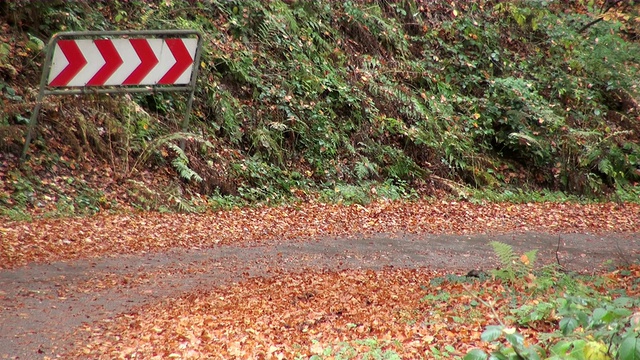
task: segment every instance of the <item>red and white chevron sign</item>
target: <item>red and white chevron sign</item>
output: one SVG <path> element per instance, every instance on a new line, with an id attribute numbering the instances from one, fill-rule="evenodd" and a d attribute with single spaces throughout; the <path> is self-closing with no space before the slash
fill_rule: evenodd
<path id="1" fill-rule="evenodd" d="M 198 40 L 194 38 L 173 38 L 169 39 L 135 38 L 133 39 L 78 39 L 60 40 L 56 42 L 52 58 L 52 62 L 47 84 L 51 87 L 119 86 L 134 85 L 175 85 L 190 84 L 194 63 L 194 59 L 198 45 Z"/>

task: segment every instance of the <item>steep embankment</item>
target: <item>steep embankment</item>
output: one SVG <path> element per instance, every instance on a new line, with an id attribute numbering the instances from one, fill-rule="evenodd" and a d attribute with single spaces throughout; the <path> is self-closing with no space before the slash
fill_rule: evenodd
<path id="1" fill-rule="evenodd" d="M 499 2 L 259 1 L 186 1 L 42 2 L 25 0 L 0 3 L 3 33 L 0 54 L 0 86 L 3 96 L 0 123 L 0 175 L 6 179 L 0 201 L 4 213 L 17 217 L 35 209 L 60 213 L 92 212 L 124 203 L 144 209 L 192 210 L 242 201 L 271 201 L 318 191 L 329 200 L 363 201 L 376 196 L 398 198 L 416 189 L 431 195 L 437 189 L 457 191 L 462 183 L 487 189 L 545 189 L 597 196 L 616 187 L 632 185 L 640 180 L 638 81 L 639 77 L 638 5 L 623 1 L 609 9 L 599 4 L 584 6 L 581 1 L 559 4 L 536 1 Z M 45 41 L 56 31 L 75 29 L 162 29 L 189 28 L 203 31 L 205 42 L 190 132 L 196 135 L 166 135 L 177 132 L 185 102 L 181 95 L 168 93 L 128 96 L 49 97 L 45 101 L 36 138 L 24 168 L 16 167 L 25 125 L 33 106 Z M 185 153 L 175 145 L 184 137 L 190 138 Z"/>

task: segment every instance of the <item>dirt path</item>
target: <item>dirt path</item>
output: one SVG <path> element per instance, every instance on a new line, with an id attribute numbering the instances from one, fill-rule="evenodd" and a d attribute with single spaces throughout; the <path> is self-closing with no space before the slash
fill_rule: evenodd
<path id="1" fill-rule="evenodd" d="M 578 271 L 594 271 L 610 260 L 614 265 L 637 261 L 640 257 L 640 234 L 612 234 L 604 235 L 527 233 L 523 234 L 462 236 L 454 235 L 412 235 L 382 234 L 346 240 L 332 238 L 304 241 L 271 242 L 245 246 L 232 246 L 226 245 L 204 250 L 180 250 L 135 256 L 123 256 L 47 264 L 36 264 L 16 269 L 0 271 L 0 358 L 39 359 L 62 354 L 75 343 L 83 340 L 70 337 L 82 325 L 99 326 L 119 314 L 128 313 L 143 305 L 165 300 L 199 288 L 208 288 L 227 283 L 240 281 L 251 276 L 271 276 L 283 271 L 301 271 L 305 269 L 379 269 L 385 267 L 424 267 L 465 273 L 473 269 L 488 269 L 496 266 L 495 257 L 487 243 L 494 240 L 512 244 L 518 252 L 538 248 L 540 262 L 556 262 L 556 254 L 565 268 Z"/>

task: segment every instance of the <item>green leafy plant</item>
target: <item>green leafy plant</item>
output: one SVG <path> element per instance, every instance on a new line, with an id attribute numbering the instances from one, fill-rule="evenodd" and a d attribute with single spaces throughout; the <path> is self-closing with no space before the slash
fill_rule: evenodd
<path id="1" fill-rule="evenodd" d="M 194 171 L 188 166 L 189 160 L 184 150 L 177 145 L 167 141 L 166 146 L 174 152 L 176 156 L 171 162 L 174 167 L 182 178 L 188 181 L 193 180 L 197 182 L 203 181 L 202 177 Z"/>
<path id="2" fill-rule="evenodd" d="M 556 303 L 545 301 L 538 301 L 530 303 L 524 304 L 516 309 L 511 310 L 511 313 L 516 317 L 518 324 L 525 326 L 534 326 L 535 323 L 539 321 L 545 321 L 553 318 L 556 308 Z"/>
<path id="3" fill-rule="evenodd" d="M 623 296 L 615 298 L 605 296 L 576 285 L 575 279 L 552 270 L 540 274 L 535 281 L 543 284 L 552 280 L 555 288 L 564 292 L 564 296 L 553 298 L 538 299 L 534 302 L 529 302 L 511 311 L 518 323 L 529 327 L 540 321 L 557 324 L 554 331 L 539 335 L 540 343 L 527 345 L 523 335 L 515 326 L 510 326 L 499 320 L 501 324 L 487 326 L 481 336 L 482 340 L 492 344 L 493 349 L 490 354 L 480 349 L 472 349 L 465 355 L 464 360 L 509 359 L 525 359 L 529 360 L 546 359 L 558 360 L 563 359 L 585 360 L 594 359 L 602 360 L 611 359 L 637 359 L 640 354 L 640 328 L 637 309 L 640 304 L 640 299 Z M 536 258 L 531 252 L 525 253 L 520 259 L 522 264 L 518 263 L 518 257 L 513 251 L 512 247 L 506 244 L 494 242 L 492 246 L 506 271 L 497 274 L 506 278 L 511 285 L 521 288 L 519 279 L 530 279 L 531 270 L 529 260 Z M 493 304 L 480 299 L 479 301 L 493 311 Z"/>
<path id="4" fill-rule="evenodd" d="M 325 347 L 319 348 L 316 340 L 314 343 L 312 354 L 308 360 L 321 360 L 325 359 L 348 360 L 352 359 L 375 360 L 400 360 L 401 358 L 395 350 L 391 349 L 384 349 L 391 345 L 400 346 L 389 341 L 381 341 L 375 337 L 361 340 L 355 340 L 355 344 L 358 345 L 358 349 L 348 342 L 344 342 L 336 345 L 329 345 Z"/>
<path id="5" fill-rule="evenodd" d="M 521 255 L 516 254 L 512 246 L 501 242 L 493 241 L 489 243 L 492 247 L 500 262 L 501 267 L 491 272 L 494 277 L 514 283 L 528 276 L 533 275 L 533 267 L 536 259 L 537 251 L 535 249 L 527 252 Z"/>
<path id="6" fill-rule="evenodd" d="M 518 332 L 516 328 L 503 325 L 491 325 L 486 328 L 481 335 L 482 341 L 493 343 L 496 349 L 492 351 L 490 355 L 484 351 L 479 349 L 472 349 L 464 356 L 463 360 L 484 360 L 488 359 L 513 360 L 534 360 L 543 359 L 545 355 L 545 351 L 540 346 L 534 345 L 526 345 L 522 334 Z M 497 340 L 504 338 L 506 344 Z"/>
<path id="7" fill-rule="evenodd" d="M 457 351 L 454 347 L 450 345 L 446 345 L 445 347 L 439 348 L 435 346 L 430 346 L 429 351 L 425 352 L 434 359 L 440 360 L 441 359 L 460 359 L 460 357 L 456 355 Z"/>
<path id="8" fill-rule="evenodd" d="M 184 142 L 189 141 L 193 141 L 199 143 L 208 148 L 214 148 L 213 144 L 199 135 L 188 133 L 177 132 L 157 138 L 150 142 L 136 159 L 131 168 L 132 172 L 147 161 L 150 157 L 162 147 L 165 146 L 174 152 L 176 157 L 171 162 L 178 172 L 180 176 L 187 180 L 202 181 L 202 177 L 194 171 L 188 167 L 189 160 L 184 150 L 179 146 L 174 143 L 174 141 Z"/>
<path id="9" fill-rule="evenodd" d="M 640 357 L 640 328 L 634 318 L 635 314 L 633 310 L 640 302 L 636 299 L 623 296 L 615 299 L 603 298 L 596 299 L 575 296 L 560 298 L 557 302 L 557 311 L 560 318 L 557 331 L 549 335 L 550 339 L 559 340 L 551 347 L 551 351 L 558 359 L 560 355 L 575 353 L 582 347 L 585 358 L 588 352 L 600 353 L 603 359 L 615 357 L 621 359 L 634 359 Z"/>
<path id="10" fill-rule="evenodd" d="M 326 190 L 322 192 L 321 199 L 334 203 L 355 204 L 365 205 L 371 202 L 372 196 L 365 187 L 355 186 L 344 184 L 339 184 L 332 190 Z"/>

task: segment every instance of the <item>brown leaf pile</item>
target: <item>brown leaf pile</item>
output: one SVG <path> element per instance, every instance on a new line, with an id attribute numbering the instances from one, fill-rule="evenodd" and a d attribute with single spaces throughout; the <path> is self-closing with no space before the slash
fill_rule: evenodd
<path id="1" fill-rule="evenodd" d="M 299 356 L 303 358 L 329 351 L 333 354 L 351 350 L 364 353 L 378 347 L 382 350 L 393 350 L 406 359 L 433 358 L 449 344 L 456 350 L 447 357 L 462 355 L 472 348 L 489 346 L 480 342 L 480 335 L 486 325 L 498 324 L 497 316 L 504 321 L 513 307 L 512 300 L 520 303 L 521 299 L 512 299 L 500 282 L 493 281 L 461 283 L 446 282 L 432 286 L 430 281 L 441 273 L 423 270 L 388 270 L 381 271 L 304 272 L 299 274 L 283 274 L 268 279 L 256 278 L 239 284 L 212 289 L 142 308 L 136 313 L 121 316 L 115 322 L 105 326 L 86 326 L 83 331 L 92 341 L 77 347 L 72 357 L 144 359 L 189 358 L 228 359 L 293 359 Z M 609 277 L 608 289 L 599 289 L 605 293 L 612 288 L 631 288 L 634 276 L 622 277 L 613 272 Z M 537 333 L 534 329 L 519 328 L 529 343 L 537 343 Z M 635 276 L 640 276 L 640 266 L 631 269 Z M 378 345 L 365 344 L 365 339 L 371 340 Z M 493 310 L 488 309 L 483 303 L 492 305 Z"/>
<path id="2" fill-rule="evenodd" d="M 86 218 L 41 219 L 30 222 L 3 221 L 0 225 L 0 268 L 11 268 L 35 261 L 47 261 L 164 250 L 175 247 L 197 248 L 214 246 L 218 244 L 237 244 L 286 239 L 302 239 L 312 237 L 365 235 L 373 233 L 436 233 L 445 234 L 500 233 L 515 231 L 570 232 L 640 232 L 640 204 L 615 204 L 609 203 L 584 205 L 565 203 L 533 203 L 523 204 L 495 203 L 480 205 L 464 202 L 436 202 L 423 200 L 414 202 L 377 202 L 367 206 L 353 205 L 346 206 L 313 202 L 277 207 L 266 207 L 215 212 L 204 214 L 165 214 L 151 213 L 115 215 L 101 214 Z"/>
<path id="3" fill-rule="evenodd" d="M 417 270 L 388 271 L 347 271 L 336 273 L 307 272 L 280 276 L 268 279 L 253 279 L 238 285 L 219 288 L 208 292 L 196 293 L 143 309 L 139 313 L 122 316 L 114 325 L 106 328 L 87 328 L 93 341 L 79 349 L 77 356 L 101 356 L 105 358 L 198 358 L 285 358 L 290 359 L 297 355 L 321 354 L 328 346 L 336 353 L 344 341 L 359 351 L 368 351 L 368 346 L 356 341 L 375 337 L 383 348 L 401 352 L 410 358 L 426 352 L 431 346 L 440 347 L 451 345 L 464 349 L 474 345 L 487 321 L 485 311 L 475 310 L 473 322 L 462 326 L 453 320 L 469 310 L 471 298 L 460 284 L 446 289 L 456 301 L 433 305 L 420 300 L 427 294 L 437 294 L 444 289 L 424 287 L 437 273 Z M 400 340 L 402 346 L 392 343 L 392 339 Z"/>

